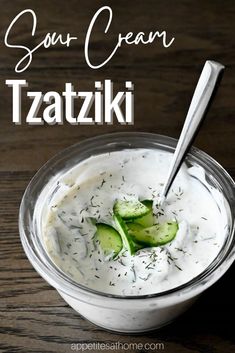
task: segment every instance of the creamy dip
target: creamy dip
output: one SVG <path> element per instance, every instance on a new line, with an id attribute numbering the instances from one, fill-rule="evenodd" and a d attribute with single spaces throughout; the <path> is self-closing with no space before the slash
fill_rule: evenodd
<path id="1" fill-rule="evenodd" d="M 103 292 L 121 295 L 138 295 L 162 292 L 188 282 L 208 267 L 218 254 L 224 242 L 227 224 L 226 213 L 222 194 L 206 182 L 204 171 L 200 166 L 196 165 L 188 168 L 186 164 L 182 165 L 162 210 L 157 206 L 158 198 L 167 175 L 172 157 L 171 153 L 148 149 L 131 149 L 93 156 L 77 165 L 59 179 L 48 204 L 44 205 L 43 230 L 43 236 L 46 249 L 55 264 L 64 272 L 74 280 L 83 285 Z M 146 248 L 132 255 L 124 248 L 115 259 L 106 258 L 94 239 L 96 228 L 93 221 L 103 222 L 114 226 L 112 210 L 116 199 L 131 200 L 141 200 L 152 199 L 154 212 L 156 219 L 159 223 L 170 220 L 177 220 L 179 224 L 179 229 L 175 238 L 172 242 L 160 247 Z"/>

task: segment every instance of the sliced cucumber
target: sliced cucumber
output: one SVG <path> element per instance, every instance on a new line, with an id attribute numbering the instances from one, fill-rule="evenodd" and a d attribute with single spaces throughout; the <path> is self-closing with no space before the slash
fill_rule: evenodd
<path id="1" fill-rule="evenodd" d="M 152 210 L 153 202 L 153 200 L 144 200 L 140 202 L 145 205 L 149 210 Z"/>
<path id="2" fill-rule="evenodd" d="M 105 255 L 113 255 L 114 257 L 125 247 L 130 253 L 132 255 L 142 248 L 158 246 L 164 245 L 172 241 L 176 235 L 178 230 L 178 224 L 176 221 L 168 222 L 161 224 L 154 224 L 154 217 L 152 208 L 153 204 L 153 200 L 135 201 L 125 201 L 119 200 L 115 202 L 113 209 L 114 213 L 114 220 L 116 225 L 116 229 L 106 224 L 100 223 L 96 223 L 97 231 L 96 239 L 98 239 L 101 247 Z"/>
<path id="3" fill-rule="evenodd" d="M 132 233 L 138 232 L 143 230 L 144 228 L 143 226 L 137 223 L 133 222 L 129 222 L 127 223 L 126 223 L 129 233 L 131 232 Z"/>
<path id="4" fill-rule="evenodd" d="M 150 246 L 143 241 L 140 242 L 135 236 L 132 235 L 136 233 L 136 232 L 140 232 L 144 230 L 145 228 L 141 225 L 137 223 L 131 222 L 132 223 L 127 223 L 128 231 L 129 236 L 131 237 L 133 241 L 136 245 L 137 248 L 138 246 L 140 250 L 141 249 L 145 247 L 149 247 Z"/>
<path id="5" fill-rule="evenodd" d="M 133 238 L 129 235 L 129 231 L 127 226 L 126 224 L 119 214 L 114 214 L 114 219 L 117 229 L 121 236 L 123 243 L 124 247 L 129 251 L 131 255 L 135 254 L 135 252 L 141 248 L 143 247 L 139 244 L 136 244 Z"/>
<path id="6" fill-rule="evenodd" d="M 99 242 L 99 244 L 105 255 L 106 256 L 107 256 L 113 253 L 113 257 L 117 256 L 118 254 L 121 250 L 123 246 L 122 238 L 121 237 L 119 233 L 112 227 L 106 224 L 102 223 L 97 223 L 96 225 L 97 229 L 96 234 L 96 238 Z"/>
<path id="7" fill-rule="evenodd" d="M 135 248 L 135 253 L 139 250 L 145 248 L 143 247 L 147 247 L 142 244 L 134 241 L 133 240 L 134 250 Z"/>
<path id="8" fill-rule="evenodd" d="M 170 222 L 167 222 L 162 224 L 158 224 L 147 228 L 139 228 L 138 230 L 136 226 L 134 229 L 132 224 L 131 228 L 129 223 L 129 236 L 131 236 L 135 242 L 142 243 L 140 244 L 151 246 L 157 246 L 164 245 L 172 241 L 176 235 L 176 234 L 178 230 L 178 223 L 174 221 Z"/>
<path id="9" fill-rule="evenodd" d="M 115 202 L 113 210 L 114 214 L 118 215 L 125 220 L 131 219 L 132 220 L 136 218 L 141 217 L 146 215 L 150 212 L 149 208 L 139 201 L 131 201 L 119 200 Z"/>
<path id="10" fill-rule="evenodd" d="M 140 202 L 147 207 L 149 211 L 147 214 L 141 217 L 135 219 L 134 222 L 135 222 L 143 226 L 144 227 L 150 227 L 154 224 L 154 220 L 153 209 L 152 210 L 153 205 L 153 201 L 151 200 L 145 200 Z"/>

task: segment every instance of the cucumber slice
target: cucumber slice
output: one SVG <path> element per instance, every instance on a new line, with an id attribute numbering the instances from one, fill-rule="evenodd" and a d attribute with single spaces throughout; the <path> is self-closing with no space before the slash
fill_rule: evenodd
<path id="1" fill-rule="evenodd" d="M 106 224 L 102 223 L 97 223 L 96 225 L 97 229 L 96 234 L 96 240 L 98 240 L 101 248 L 106 256 L 107 256 L 113 253 L 113 257 L 116 257 L 121 250 L 123 246 L 122 238 L 121 237 L 119 233 L 112 227 Z"/>
<path id="2" fill-rule="evenodd" d="M 142 247 L 140 244 L 136 244 L 134 240 L 129 234 L 128 228 L 124 221 L 119 214 L 114 214 L 114 219 L 117 229 L 121 236 L 123 243 L 123 244 L 130 253 L 132 255 Z"/>
<path id="3" fill-rule="evenodd" d="M 131 219 L 132 220 L 136 218 L 141 217 L 149 213 L 149 208 L 139 201 L 129 201 L 119 200 L 115 202 L 113 210 L 114 214 L 118 215 L 125 220 Z"/>
<path id="4" fill-rule="evenodd" d="M 133 222 L 129 222 L 127 223 L 126 223 L 129 233 L 131 232 L 132 233 L 138 232 L 144 230 L 144 227 L 141 225 L 137 223 Z"/>
<path id="5" fill-rule="evenodd" d="M 153 200 L 144 200 L 140 202 L 145 205 L 147 207 L 148 207 L 149 210 L 152 210 L 153 202 Z"/>
<path id="6" fill-rule="evenodd" d="M 147 240 L 141 238 L 141 240 L 139 240 L 138 233 L 142 234 L 142 233 L 146 228 L 139 224 L 134 222 L 129 222 L 131 223 L 128 223 L 127 222 L 129 237 L 130 235 L 134 242 L 143 248 L 149 247 L 153 245 L 149 245 L 149 241 L 147 237 Z M 137 237 L 136 235 L 137 233 Z"/>
<path id="7" fill-rule="evenodd" d="M 140 202 L 147 207 L 149 211 L 147 214 L 139 218 L 137 218 L 133 221 L 143 226 L 144 227 L 149 227 L 153 226 L 154 222 L 154 217 L 152 208 L 153 206 L 153 201 L 151 200 L 145 200 Z"/>
<path id="8" fill-rule="evenodd" d="M 157 246 L 164 245 L 172 241 L 176 235 L 176 234 L 178 230 L 178 223 L 174 221 L 170 222 L 167 222 L 162 224 L 158 224 L 147 228 L 142 228 L 137 229 L 136 226 L 134 230 L 133 225 L 129 229 L 129 234 L 133 239 L 134 241 L 145 245 L 152 246 Z"/>
<path id="9" fill-rule="evenodd" d="M 133 234 L 137 233 L 135 232 L 143 231 L 145 228 L 141 225 L 137 223 L 131 222 L 132 223 L 127 223 L 128 231 L 129 236 L 131 237 L 136 246 L 136 249 L 138 246 L 138 250 L 149 247 L 149 244 L 144 242 L 145 241 L 139 241 Z"/>

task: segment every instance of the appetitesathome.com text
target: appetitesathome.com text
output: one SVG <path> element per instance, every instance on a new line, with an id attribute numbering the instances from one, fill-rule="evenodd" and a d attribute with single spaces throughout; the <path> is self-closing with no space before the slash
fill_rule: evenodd
<path id="1" fill-rule="evenodd" d="M 112 350 L 114 351 L 121 350 L 126 351 L 130 350 L 141 351 L 143 350 L 148 351 L 157 351 L 155 350 L 163 351 L 165 350 L 165 346 L 163 342 L 129 342 L 131 343 L 126 342 L 122 342 L 116 341 L 118 342 L 92 342 L 72 343 L 71 346 L 71 351 L 83 351 L 81 352 L 94 350 L 97 351 L 108 351 Z"/>

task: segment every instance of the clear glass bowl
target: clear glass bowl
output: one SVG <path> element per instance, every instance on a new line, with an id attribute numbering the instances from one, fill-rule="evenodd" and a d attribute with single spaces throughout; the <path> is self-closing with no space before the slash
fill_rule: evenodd
<path id="1" fill-rule="evenodd" d="M 191 149 L 186 161 L 189 165 L 199 165 L 204 168 L 207 182 L 221 192 L 227 202 L 227 212 L 228 222 L 227 235 L 224 244 L 216 258 L 202 273 L 186 283 L 170 290 L 156 294 L 135 296 L 121 296 L 102 293 L 85 287 L 74 281 L 59 269 L 52 261 L 45 250 L 42 239 L 42 208 L 39 204 L 39 200 L 43 197 L 45 190 L 49 190 L 50 198 L 56 191 L 56 181 L 72 167 L 91 156 L 124 149 L 147 148 L 154 148 L 173 153 L 178 140 L 155 134 L 134 132 L 132 133 L 114 133 L 91 138 L 67 148 L 52 158 L 38 171 L 29 184 L 22 199 L 19 214 L 19 229 L 23 247 L 28 258 L 38 273 L 51 285 L 55 288 L 69 305 L 90 321 L 106 329 L 122 332 L 137 333 L 156 329 L 170 322 L 183 312 L 196 300 L 197 296 L 219 279 L 231 265 L 235 257 L 234 236 L 235 183 L 223 168 L 213 159 L 205 153 L 195 148 Z"/>

